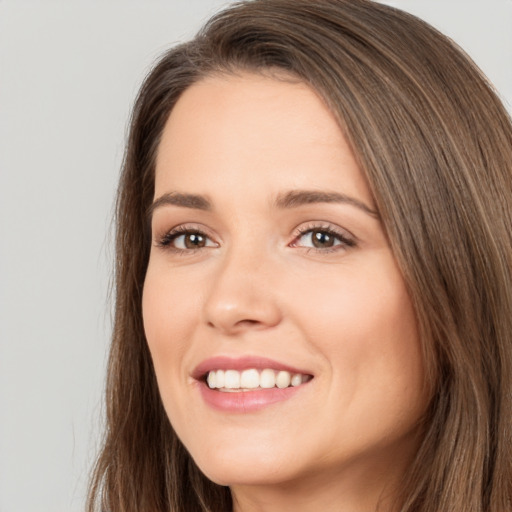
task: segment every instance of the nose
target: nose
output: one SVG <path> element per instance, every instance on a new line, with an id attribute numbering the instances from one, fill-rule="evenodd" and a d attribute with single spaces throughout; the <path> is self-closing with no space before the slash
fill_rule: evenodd
<path id="1" fill-rule="evenodd" d="M 249 330 L 259 330 L 273 327 L 280 323 L 282 316 L 281 309 L 276 298 L 273 275 L 272 264 L 263 255 L 249 254 L 250 251 L 234 251 L 221 260 L 217 267 L 204 303 L 204 314 L 207 325 L 225 335 L 236 335 Z"/>

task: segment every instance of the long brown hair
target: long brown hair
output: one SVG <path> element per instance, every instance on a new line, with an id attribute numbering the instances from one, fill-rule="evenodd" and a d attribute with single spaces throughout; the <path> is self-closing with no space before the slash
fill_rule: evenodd
<path id="1" fill-rule="evenodd" d="M 93 475 L 88 504 L 89 512 L 99 509 L 110 512 L 161 512 L 228 511 L 232 507 L 229 489 L 212 483 L 203 476 L 173 431 L 162 406 L 142 325 L 141 298 L 150 245 L 146 212 L 153 198 L 155 155 L 167 116 L 184 90 L 208 74 L 284 70 L 316 89 L 335 115 L 369 183 L 397 261 L 401 269 L 415 307 L 432 398 L 422 443 L 403 483 L 399 507 L 402 512 L 503 512 L 512 508 L 512 129 L 510 119 L 489 83 L 472 62 L 452 42 L 419 19 L 392 8 L 364 0 L 255 0 L 238 3 L 214 17 L 192 41 L 166 53 L 144 82 L 134 107 L 117 204 L 116 312 L 107 383 L 107 432 Z"/>

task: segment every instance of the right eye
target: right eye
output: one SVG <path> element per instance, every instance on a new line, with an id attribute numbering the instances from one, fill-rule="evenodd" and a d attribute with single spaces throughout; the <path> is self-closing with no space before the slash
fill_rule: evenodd
<path id="1" fill-rule="evenodd" d="M 178 251 L 192 251 L 208 247 L 217 247 L 218 245 L 214 242 L 204 233 L 196 229 L 180 228 L 175 228 L 163 236 L 158 243 L 159 246 L 169 248 Z"/>

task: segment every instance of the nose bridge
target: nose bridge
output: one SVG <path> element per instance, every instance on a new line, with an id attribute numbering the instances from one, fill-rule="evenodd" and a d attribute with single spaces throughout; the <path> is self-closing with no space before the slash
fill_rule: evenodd
<path id="1" fill-rule="evenodd" d="M 216 267 L 204 307 L 207 324 L 227 334 L 234 334 L 243 330 L 274 326 L 280 321 L 281 313 L 271 289 L 271 280 L 273 261 L 263 244 L 255 244 L 253 239 L 250 241 L 234 243 L 225 250 Z"/>

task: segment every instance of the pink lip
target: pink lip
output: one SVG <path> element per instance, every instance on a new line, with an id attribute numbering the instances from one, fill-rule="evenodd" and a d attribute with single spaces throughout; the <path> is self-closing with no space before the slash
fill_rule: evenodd
<path id="1" fill-rule="evenodd" d="M 263 369 L 268 368 L 281 371 L 311 375 L 307 370 L 297 368 L 263 357 L 247 356 L 235 358 L 224 356 L 218 356 L 207 359 L 199 364 L 192 373 L 192 377 L 196 379 L 199 391 L 206 404 L 219 411 L 235 413 L 246 413 L 258 411 L 270 405 L 287 400 L 307 386 L 309 382 L 296 387 L 262 389 L 240 392 L 223 392 L 209 388 L 204 379 L 205 375 L 212 370 L 223 370 L 232 369 L 240 371 L 247 369 Z"/>
<path id="2" fill-rule="evenodd" d="M 209 388 L 207 384 L 203 382 L 197 382 L 202 397 L 206 404 L 215 409 L 227 413 L 248 413 L 258 411 L 270 405 L 287 400 L 306 387 L 310 383 L 306 383 L 296 387 L 289 387 L 282 389 L 277 388 L 265 389 L 259 389 L 251 391 L 237 392 L 223 392 Z"/>
<path id="3" fill-rule="evenodd" d="M 289 371 L 290 373 L 311 374 L 309 371 L 293 367 L 268 358 L 256 356 L 245 356 L 236 358 L 225 356 L 216 356 L 208 359 L 200 363 L 192 372 L 192 377 L 197 380 L 202 379 L 209 371 L 222 369 L 223 370 L 232 369 L 240 371 L 247 369 L 263 369 L 268 368 L 280 371 Z"/>

